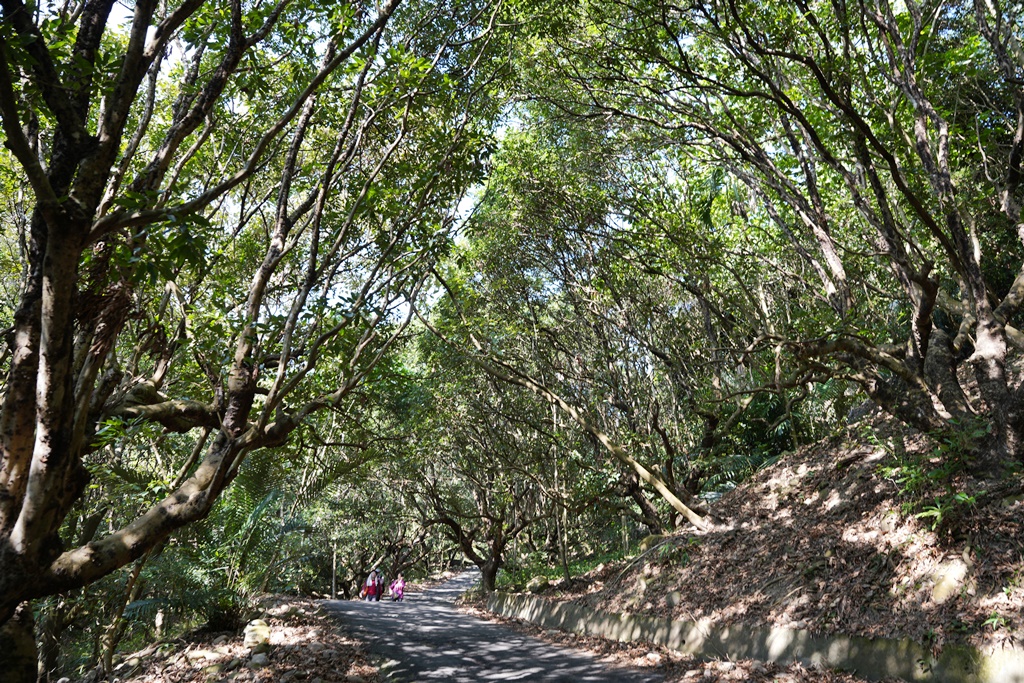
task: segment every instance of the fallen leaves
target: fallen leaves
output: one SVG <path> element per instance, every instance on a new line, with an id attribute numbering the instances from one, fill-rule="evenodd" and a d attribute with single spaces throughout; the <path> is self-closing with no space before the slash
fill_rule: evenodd
<path id="1" fill-rule="evenodd" d="M 212 683 L 224 681 L 248 683 L 377 683 L 380 679 L 378 670 L 368 659 L 360 642 L 340 632 L 334 622 L 320 613 L 314 602 L 283 597 L 269 612 L 267 619 L 271 629 L 268 651 L 254 653 L 243 645 L 242 634 L 207 634 L 172 642 L 125 658 L 120 678 L 123 683 Z M 123 668 L 130 663 L 131 669 Z"/>
<path id="2" fill-rule="evenodd" d="M 709 619 L 720 625 L 738 621 L 871 637 L 907 637 L 936 646 L 955 641 L 990 650 L 1024 640 L 1024 514 L 1024 503 L 1013 498 L 969 511 L 953 537 L 940 537 L 901 507 L 897 486 L 878 472 L 888 455 L 854 435 L 810 445 L 776 463 L 722 498 L 714 512 L 729 525 L 679 536 L 677 543 L 687 543 L 686 562 L 601 567 L 559 591 L 544 593 L 556 599 L 578 601 L 608 611 L 629 611 L 687 620 Z M 935 446 L 919 435 L 894 435 L 903 440 L 904 453 L 929 453 Z M 969 568 L 950 579 L 949 566 Z M 875 427 L 896 430 L 891 424 Z"/>

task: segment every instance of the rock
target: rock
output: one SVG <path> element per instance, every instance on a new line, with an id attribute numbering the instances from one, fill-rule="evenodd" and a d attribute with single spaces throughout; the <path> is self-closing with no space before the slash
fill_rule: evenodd
<path id="1" fill-rule="evenodd" d="M 220 635 L 212 641 L 212 646 L 217 646 L 222 645 L 228 642 L 229 638 L 227 635 Z"/>
<path id="2" fill-rule="evenodd" d="M 931 596 L 933 603 L 942 604 L 958 593 L 968 573 L 968 567 L 961 559 L 956 559 L 949 562 L 941 564 L 932 575 L 933 585 Z"/>
<path id="3" fill-rule="evenodd" d="M 313 653 L 318 653 L 323 651 L 327 647 L 323 644 L 318 642 L 313 642 L 306 645 L 307 650 Z"/>
<path id="4" fill-rule="evenodd" d="M 232 671 L 238 668 L 242 664 L 242 660 L 239 658 L 232 658 L 225 666 L 225 671 Z"/>
<path id="5" fill-rule="evenodd" d="M 186 658 L 191 661 L 216 659 L 220 656 L 218 653 L 208 650 L 199 649 L 197 650 L 193 650 L 185 653 Z"/>
<path id="6" fill-rule="evenodd" d="M 856 406 L 855 406 L 848 411 L 847 418 L 847 425 L 851 425 L 861 421 L 871 415 L 876 408 L 876 406 L 872 401 L 868 400 Z"/>
<path id="7" fill-rule="evenodd" d="M 287 619 L 302 613 L 302 609 L 294 605 L 278 603 L 268 610 L 268 613 L 278 618 Z"/>
<path id="8" fill-rule="evenodd" d="M 1017 504 L 1024 500 L 1024 494 L 1020 494 L 1022 495 L 1017 495 L 1006 497 L 1001 500 L 1001 506 L 1007 508 L 1012 507 Z"/>
<path id="9" fill-rule="evenodd" d="M 260 643 L 268 643 L 271 631 L 267 622 L 261 619 L 254 619 L 248 623 L 244 630 L 243 646 L 251 648 Z"/>
<path id="10" fill-rule="evenodd" d="M 676 607 L 682 603 L 682 594 L 678 591 L 672 591 L 666 596 L 666 600 L 667 604 L 671 607 Z"/>
<path id="11" fill-rule="evenodd" d="M 652 651 L 646 654 L 645 658 L 649 663 L 657 665 L 661 663 L 662 659 L 661 654 Z"/>
<path id="12" fill-rule="evenodd" d="M 219 674 L 224 671 L 225 665 L 221 663 L 217 663 L 212 665 L 208 666 L 203 669 L 204 673 L 211 674 Z"/>
<path id="13" fill-rule="evenodd" d="M 665 540 L 668 536 L 659 534 L 652 534 L 647 536 L 640 542 L 639 547 L 640 552 L 645 552 L 649 550 L 659 543 Z"/>
<path id="14" fill-rule="evenodd" d="M 267 642 L 260 642 L 251 648 L 250 654 L 256 654 L 269 653 L 271 649 L 271 645 Z"/>
<path id="15" fill-rule="evenodd" d="M 767 673 L 767 668 L 762 662 L 758 661 L 753 661 L 750 666 L 750 672 L 754 674 L 763 674 Z"/>
<path id="16" fill-rule="evenodd" d="M 133 676 L 141 670 L 141 660 L 137 657 L 133 657 L 117 665 L 114 669 L 114 673 L 116 673 L 119 678 L 127 679 Z"/>
<path id="17" fill-rule="evenodd" d="M 300 676 L 300 672 L 293 669 L 283 673 L 278 680 L 278 683 L 289 683 L 294 680 Z"/>
<path id="18" fill-rule="evenodd" d="M 253 655 L 247 664 L 248 667 L 254 669 L 263 668 L 269 665 L 269 656 L 265 653 L 259 653 L 254 655 Z"/>
<path id="19" fill-rule="evenodd" d="M 546 576 L 536 576 L 527 583 L 526 588 L 530 593 L 539 593 L 548 588 L 550 584 Z"/>
<path id="20" fill-rule="evenodd" d="M 336 657 L 338 654 L 337 650 L 331 649 L 325 649 L 319 654 L 324 658 L 330 659 Z"/>

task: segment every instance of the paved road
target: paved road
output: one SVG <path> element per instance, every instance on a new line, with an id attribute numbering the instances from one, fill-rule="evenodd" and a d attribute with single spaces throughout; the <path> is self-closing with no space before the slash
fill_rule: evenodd
<path id="1" fill-rule="evenodd" d="M 478 572 L 467 572 L 436 588 L 407 596 L 405 602 L 324 601 L 324 606 L 368 645 L 371 653 L 393 660 L 385 672 L 391 680 L 409 683 L 420 681 L 450 681 L 460 683 L 478 681 L 556 681 L 568 683 L 653 683 L 663 680 L 659 676 L 630 669 L 612 668 L 600 662 L 591 654 L 559 647 L 522 635 L 503 626 L 480 620 L 458 611 L 453 604 L 455 598 L 478 581 Z"/>

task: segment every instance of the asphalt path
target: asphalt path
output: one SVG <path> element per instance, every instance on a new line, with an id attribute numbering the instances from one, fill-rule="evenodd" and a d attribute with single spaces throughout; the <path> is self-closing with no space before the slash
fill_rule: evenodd
<path id="1" fill-rule="evenodd" d="M 556 681 L 570 683 L 653 683 L 663 680 L 660 676 L 634 669 L 608 666 L 589 653 L 552 645 L 538 639 L 522 635 L 501 625 L 481 620 L 459 611 L 453 604 L 457 597 L 478 582 L 479 572 L 466 572 L 438 587 L 407 595 L 404 602 L 324 601 L 325 608 L 364 642 L 371 653 L 387 660 L 382 670 L 389 680 L 407 683 L 422 681 Z"/>

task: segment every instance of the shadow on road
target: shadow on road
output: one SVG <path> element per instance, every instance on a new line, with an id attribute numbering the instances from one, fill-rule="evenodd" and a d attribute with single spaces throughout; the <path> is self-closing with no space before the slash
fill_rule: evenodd
<path id="1" fill-rule="evenodd" d="M 558 681 L 588 683 L 653 683 L 661 680 L 661 676 L 628 669 L 610 668 L 588 653 L 569 650 L 517 633 L 502 626 L 480 620 L 458 611 L 453 604 L 455 599 L 479 580 L 479 572 L 467 572 L 438 587 L 407 596 L 405 602 L 325 601 L 323 605 L 356 635 L 365 641 L 370 652 L 390 660 L 382 672 L 392 680 L 405 682 L 420 681 Z"/>

